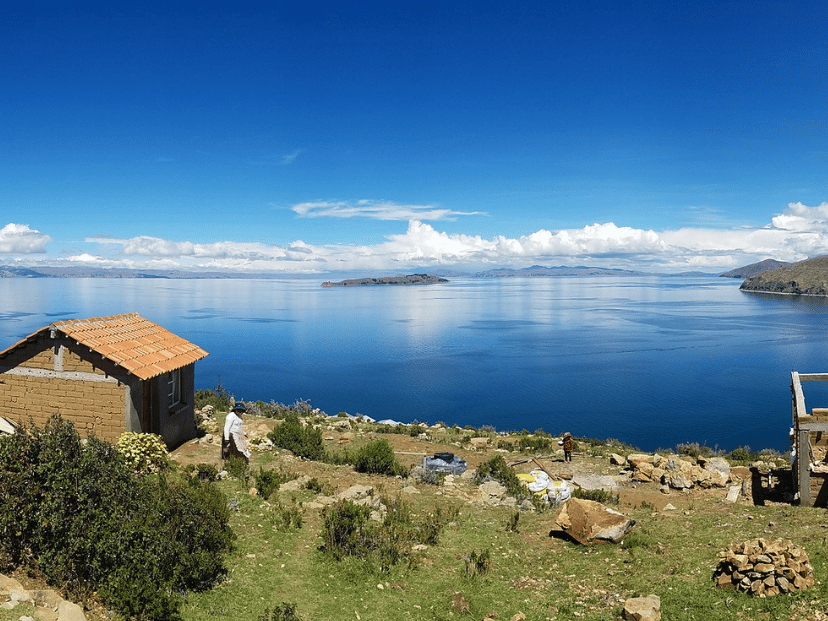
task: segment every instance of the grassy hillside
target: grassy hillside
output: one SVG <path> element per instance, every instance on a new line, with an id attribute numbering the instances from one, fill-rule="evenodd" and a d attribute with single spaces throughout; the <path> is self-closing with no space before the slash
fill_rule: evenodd
<path id="1" fill-rule="evenodd" d="M 256 621 L 371 620 L 406 619 L 425 621 L 468 619 L 619 621 L 625 599 L 656 593 L 661 599 L 662 618 L 672 621 L 754 619 L 818 621 L 828 605 L 828 550 L 825 545 L 825 510 L 772 503 L 780 498 L 768 484 L 766 465 L 753 469 L 743 496 L 735 503 L 725 501 L 726 488 L 662 492 L 658 483 L 634 482 L 609 460 L 610 453 L 629 454 L 635 450 L 617 441 L 578 440 L 573 463 L 564 462 L 556 438 L 542 432 L 505 434 L 486 429 L 417 425 L 395 428 L 322 415 L 305 419 L 320 430 L 328 454 L 353 454 L 378 439 L 388 440 L 404 468 L 419 464 L 424 455 L 450 451 L 463 458 L 473 470 L 499 456 L 514 463 L 515 472 L 528 472 L 540 462 L 553 476 L 577 481 L 584 489 L 615 488 L 604 495 L 614 507 L 637 522 L 622 545 L 582 546 L 551 535 L 555 510 L 520 510 L 514 505 L 485 503 L 475 480 L 469 476 L 427 483 L 410 477 L 357 473 L 352 466 L 299 459 L 287 450 L 267 448 L 265 438 L 280 421 L 248 415 L 246 425 L 255 450 L 249 467 L 217 482 L 227 497 L 237 544 L 227 561 L 229 571 L 222 583 L 201 592 L 188 592 L 181 613 L 185 621 L 227 618 Z M 411 526 L 439 523 L 440 529 L 428 545 L 406 550 L 397 563 L 382 563 L 377 556 L 336 558 L 320 549 L 326 540 L 324 499 L 356 484 L 368 485 L 397 515 L 383 545 L 406 542 Z M 720 552 L 730 545 L 759 537 L 789 539 L 807 551 L 818 583 L 800 594 L 762 599 L 715 587 L 712 578 Z M 219 448 L 209 435 L 197 442 L 185 444 L 172 454 L 178 468 L 207 472 L 209 466 L 221 467 Z M 779 484 L 791 476 L 784 457 L 767 451 L 761 455 Z M 268 499 L 256 491 L 264 473 L 274 473 L 282 484 Z M 706 448 L 688 444 L 663 453 L 694 454 Z M 758 459 L 744 448 L 732 452 L 731 462 Z M 216 435 L 222 427 L 223 413 L 210 422 L 208 432 Z M 114 618 L 103 611 L 87 613 L 90 620 Z"/>
<path id="2" fill-rule="evenodd" d="M 810 295 L 828 295 L 828 256 L 823 256 L 810 259 L 775 269 L 769 270 L 745 280 L 740 287 L 742 290 L 775 293 Z"/>
<path id="3" fill-rule="evenodd" d="M 621 476 L 615 508 L 636 520 L 636 526 L 623 545 L 606 545 L 589 548 L 550 536 L 555 511 L 520 511 L 514 507 L 483 504 L 473 479 L 458 479 L 452 485 L 416 483 L 407 478 L 359 474 L 350 467 L 300 460 L 285 451 L 268 450 L 254 454 L 253 469 L 277 469 L 291 476 L 310 475 L 317 483 L 291 491 L 278 490 L 268 501 L 248 493 L 248 483 L 231 478 L 220 483 L 236 508 L 231 525 L 239 537 L 227 581 L 215 589 L 188 596 L 183 618 L 194 621 L 226 617 L 254 619 L 284 603 L 294 603 L 299 619 L 385 620 L 516 619 L 542 620 L 620 620 L 624 600 L 653 593 L 660 596 L 663 619 L 758 619 L 815 620 L 828 605 L 825 583 L 828 559 L 825 547 L 824 510 L 780 505 L 765 506 L 761 489 L 735 503 L 723 502 L 727 489 L 662 493 L 656 483 L 636 483 Z M 341 491 L 355 483 L 370 485 L 387 502 L 402 501 L 416 520 L 450 507 L 453 518 L 444 526 L 437 543 L 384 570 L 371 560 L 349 558 L 338 562 L 321 551 L 323 516 L 315 501 L 323 494 Z M 378 437 L 389 439 L 404 466 L 419 463 L 422 455 L 447 450 L 463 457 L 473 469 L 497 454 L 515 462 L 535 455 L 552 474 L 603 485 L 621 469 L 609 464 L 609 452 L 630 452 L 630 446 L 580 441 L 573 463 L 563 463 L 555 441 L 534 453 L 519 452 L 517 446 L 543 445 L 534 434 L 508 435 L 458 429 L 417 429 L 425 434 L 379 434 L 375 425 L 356 425 L 349 431 L 321 423 L 328 450 L 353 449 Z M 719 554 L 728 545 L 758 537 L 790 539 L 808 552 L 819 583 L 802 594 L 761 599 L 716 588 L 711 579 Z M 216 461 L 217 448 L 188 445 L 175 453 L 179 462 Z M 287 508 L 299 509 L 303 519 L 300 528 L 284 528 L 280 515 Z M 486 551 L 490 557 L 487 571 L 469 573 L 469 559 Z M 488 436 L 491 442 L 485 448 L 472 449 L 471 436 Z M 514 468 L 527 473 L 535 464 L 527 462 Z"/>

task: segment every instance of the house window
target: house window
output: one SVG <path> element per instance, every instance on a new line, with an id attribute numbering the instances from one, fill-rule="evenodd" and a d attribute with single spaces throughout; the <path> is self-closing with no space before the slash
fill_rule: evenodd
<path id="1" fill-rule="evenodd" d="M 170 397 L 169 402 L 170 406 L 178 405 L 181 401 L 181 374 L 180 369 L 176 369 L 168 373 L 169 383 L 169 390 L 170 388 L 169 397 Z"/>

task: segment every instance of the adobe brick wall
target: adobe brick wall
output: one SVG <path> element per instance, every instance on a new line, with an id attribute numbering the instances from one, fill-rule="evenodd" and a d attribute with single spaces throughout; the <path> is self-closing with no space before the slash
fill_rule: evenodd
<path id="1" fill-rule="evenodd" d="M 63 339 L 57 340 L 44 336 L 8 354 L 4 359 L 0 374 L 0 415 L 19 424 L 26 425 L 31 421 L 41 429 L 53 414 L 60 414 L 64 419 L 71 420 L 82 437 L 94 436 L 114 443 L 120 434 L 126 430 L 128 387 L 114 377 L 106 377 L 103 370 L 74 351 L 78 346 Z"/>
<path id="2" fill-rule="evenodd" d="M 88 381 L 3 374 L 0 378 L 0 416 L 27 426 L 30 420 L 41 429 L 53 414 L 60 414 L 64 419 L 71 420 L 82 437 L 87 437 L 92 434 L 106 441 L 115 442 L 120 434 L 125 431 L 125 412 L 126 386 L 120 383 Z"/>

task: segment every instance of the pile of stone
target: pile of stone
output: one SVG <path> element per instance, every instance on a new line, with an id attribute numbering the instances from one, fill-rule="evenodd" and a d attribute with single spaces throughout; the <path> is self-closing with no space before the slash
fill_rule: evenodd
<path id="1" fill-rule="evenodd" d="M 633 481 L 644 482 L 657 482 L 672 489 L 683 490 L 695 487 L 710 488 L 725 488 L 731 479 L 731 468 L 727 460 L 721 457 L 701 457 L 697 459 L 686 455 L 632 454 L 626 457 L 614 454 L 610 456 L 611 463 L 627 467 Z"/>
<path id="2" fill-rule="evenodd" d="M 735 589 L 754 595 L 764 597 L 806 589 L 814 584 L 813 568 L 805 551 L 787 540 L 770 541 L 760 538 L 729 546 L 725 551 L 719 553 L 720 561 L 714 573 L 714 581 L 719 587 Z"/>

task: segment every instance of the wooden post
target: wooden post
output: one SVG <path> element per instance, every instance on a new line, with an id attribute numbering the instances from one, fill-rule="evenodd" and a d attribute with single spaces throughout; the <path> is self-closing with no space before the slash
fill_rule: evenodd
<path id="1" fill-rule="evenodd" d="M 812 506 L 811 495 L 810 467 L 809 454 L 809 431 L 806 429 L 800 429 L 798 433 L 798 444 L 796 457 L 798 466 L 798 483 L 800 495 L 800 506 Z"/>

